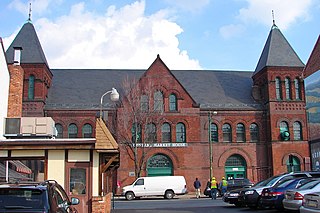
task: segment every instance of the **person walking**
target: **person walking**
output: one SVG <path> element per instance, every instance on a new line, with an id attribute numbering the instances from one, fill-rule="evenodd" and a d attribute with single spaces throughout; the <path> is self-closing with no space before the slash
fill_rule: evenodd
<path id="1" fill-rule="evenodd" d="M 196 198 L 199 199 L 200 197 L 200 190 L 201 184 L 199 180 L 198 179 L 197 177 L 196 180 L 194 182 L 194 187 L 196 191 Z"/>
<path id="2" fill-rule="evenodd" d="M 222 180 L 220 184 L 221 184 L 221 194 L 224 195 L 224 193 L 228 192 L 227 191 L 228 182 L 227 181 L 224 176 L 223 178 L 222 176 Z"/>
<path id="3" fill-rule="evenodd" d="M 215 177 L 212 177 L 211 184 L 211 197 L 212 199 L 216 199 L 216 197 L 218 189 L 218 182 L 217 182 Z"/>

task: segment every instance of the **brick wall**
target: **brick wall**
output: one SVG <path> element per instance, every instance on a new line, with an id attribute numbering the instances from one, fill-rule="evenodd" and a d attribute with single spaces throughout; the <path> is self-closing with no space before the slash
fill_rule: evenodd
<path id="1" fill-rule="evenodd" d="M 21 117 L 22 115 L 22 110 L 23 90 L 23 81 L 24 71 L 22 67 L 21 66 L 13 65 L 8 65 L 10 76 L 9 96 L 8 101 L 8 117 Z"/>
<path id="2" fill-rule="evenodd" d="M 92 213 L 110 213 L 111 211 L 111 207 L 112 193 L 108 193 L 107 195 L 103 196 L 96 196 L 92 197 Z"/>

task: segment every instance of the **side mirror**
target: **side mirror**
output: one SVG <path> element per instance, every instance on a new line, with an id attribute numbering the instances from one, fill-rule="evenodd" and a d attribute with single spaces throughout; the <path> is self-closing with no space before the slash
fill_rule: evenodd
<path id="1" fill-rule="evenodd" d="M 81 201 L 77 198 L 73 197 L 71 199 L 71 205 L 78 205 L 80 202 Z"/>

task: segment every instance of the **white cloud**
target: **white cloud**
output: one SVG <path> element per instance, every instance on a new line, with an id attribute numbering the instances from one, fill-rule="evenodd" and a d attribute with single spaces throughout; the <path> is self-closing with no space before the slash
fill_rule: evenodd
<path id="1" fill-rule="evenodd" d="M 309 17 L 308 13 L 311 8 L 313 1 L 311 0 L 271 0 L 273 1 L 267 0 L 246 0 L 248 4 L 248 7 L 240 9 L 238 18 L 245 23 L 251 22 L 255 22 L 265 24 L 263 25 L 271 26 L 272 22 L 272 10 L 274 11 L 276 24 L 283 30 L 284 30 L 290 27 L 290 25 L 300 19 L 303 20 L 307 20 Z"/>
<path id="2" fill-rule="evenodd" d="M 227 39 L 231 38 L 236 35 L 240 35 L 245 30 L 243 25 L 237 24 L 238 25 L 232 24 L 228 25 L 226 25 L 224 26 L 219 29 L 219 33 L 221 34 L 223 38 Z"/>
<path id="3" fill-rule="evenodd" d="M 161 10 L 149 16 L 145 16 L 145 1 L 138 1 L 118 9 L 114 6 L 110 6 L 105 10 L 105 14 L 99 14 L 86 10 L 86 6 L 83 2 L 72 6 L 69 14 L 59 17 L 54 20 L 46 18 L 35 20 L 34 24 L 41 43 L 46 55 L 50 68 L 132 68 L 136 69 L 143 68 L 148 68 L 155 59 L 158 53 L 170 69 L 201 69 L 198 60 L 190 59 L 186 51 L 178 49 L 179 42 L 177 36 L 183 32 L 182 28 L 178 25 L 170 20 L 170 16 L 166 10 Z"/>

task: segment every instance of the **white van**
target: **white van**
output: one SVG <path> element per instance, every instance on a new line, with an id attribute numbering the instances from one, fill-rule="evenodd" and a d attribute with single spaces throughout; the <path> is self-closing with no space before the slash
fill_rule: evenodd
<path id="1" fill-rule="evenodd" d="M 122 195 L 124 195 L 127 200 L 133 200 L 131 199 L 147 196 L 164 196 L 164 198 L 169 199 L 173 198 L 176 195 L 182 195 L 187 193 L 186 182 L 184 176 L 158 176 L 156 177 L 141 177 L 134 181 L 132 185 L 130 185 L 123 187 Z"/>

